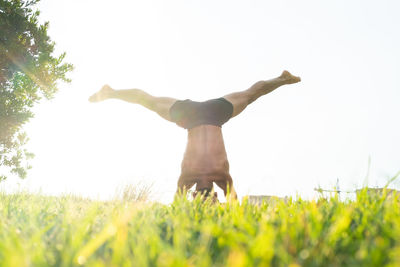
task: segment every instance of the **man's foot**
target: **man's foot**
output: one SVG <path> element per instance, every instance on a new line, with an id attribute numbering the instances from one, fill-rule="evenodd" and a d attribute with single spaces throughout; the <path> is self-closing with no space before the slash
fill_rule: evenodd
<path id="1" fill-rule="evenodd" d="M 301 81 L 301 78 L 293 75 L 289 72 L 285 70 L 284 70 L 280 76 L 278 77 L 283 80 L 285 84 L 291 84 L 296 83 Z"/>
<path id="2" fill-rule="evenodd" d="M 104 85 L 98 92 L 89 97 L 89 101 L 94 103 L 95 102 L 99 102 L 107 99 L 111 97 L 111 96 L 114 91 L 109 85 Z"/>

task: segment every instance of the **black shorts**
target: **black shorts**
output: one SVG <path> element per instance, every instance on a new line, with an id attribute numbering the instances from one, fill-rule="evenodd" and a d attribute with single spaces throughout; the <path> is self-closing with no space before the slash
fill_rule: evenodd
<path id="1" fill-rule="evenodd" d="M 221 127 L 225 123 L 231 118 L 233 111 L 233 106 L 230 102 L 223 98 L 219 98 L 202 102 L 198 102 L 187 99 L 188 100 L 179 100 L 175 102 L 172 106 L 169 111 L 171 119 L 179 126 L 186 129 L 190 129 L 200 125 L 213 125 Z"/>

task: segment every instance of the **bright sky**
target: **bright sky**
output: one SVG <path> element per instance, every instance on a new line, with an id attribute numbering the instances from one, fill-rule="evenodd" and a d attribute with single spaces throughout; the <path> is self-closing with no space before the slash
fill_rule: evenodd
<path id="1" fill-rule="evenodd" d="M 117 89 L 141 88 L 154 95 L 197 100 L 204 100 L 246 89 L 256 81 L 276 77 L 284 68 L 303 78 L 300 84 L 285 86 L 253 103 L 246 111 L 222 126 L 233 179 L 240 197 L 250 194 L 314 196 L 313 187 L 333 188 L 339 178 L 341 189 L 354 190 L 367 182 L 371 186 L 382 186 L 400 170 L 400 75 L 399 1 L 391 1 L 261 1 L 182 1 L 115 1 L 41 0 L 41 20 L 50 22 L 49 36 L 56 42 L 57 52 L 67 51 L 67 61 L 75 65 L 71 84 L 63 84 L 54 99 L 38 105 L 35 110 L 36 116 L 26 127 L 30 140 L 29 149 L 36 154 L 29 176 L 24 182 L 14 177 L 7 180 L 8 185 L 20 184 L 30 189 L 52 194 L 67 192 L 102 198 L 113 195 L 117 186 L 144 181 L 154 184 L 153 191 L 162 202 L 172 200 L 186 143 L 186 131 L 139 106 L 113 100 L 97 104 L 87 102 L 88 97 L 106 83 Z M 369 157 L 371 161 L 369 177 L 366 181 Z M 400 182 L 396 180 L 391 187 L 400 188 Z"/>

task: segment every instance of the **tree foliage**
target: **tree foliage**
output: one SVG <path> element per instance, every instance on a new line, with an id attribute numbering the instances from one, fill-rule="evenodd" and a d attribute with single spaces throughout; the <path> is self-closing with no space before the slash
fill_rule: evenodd
<path id="1" fill-rule="evenodd" d="M 73 68 L 72 64 L 64 63 L 65 52 L 58 56 L 53 55 L 55 44 L 47 34 L 49 23 L 40 24 L 38 20 L 39 11 L 32 9 L 40 0 L 29 1 L 25 0 L 0 0 L 0 180 L 5 179 L 5 174 L 11 172 L 22 178 L 26 178 L 26 172 L 29 167 L 26 160 L 34 156 L 23 147 L 27 140 L 27 136 L 21 127 L 34 116 L 32 109 L 35 104 L 39 103 L 41 99 L 50 99 L 57 91 L 57 85 L 58 81 L 70 82 L 66 75 Z"/>

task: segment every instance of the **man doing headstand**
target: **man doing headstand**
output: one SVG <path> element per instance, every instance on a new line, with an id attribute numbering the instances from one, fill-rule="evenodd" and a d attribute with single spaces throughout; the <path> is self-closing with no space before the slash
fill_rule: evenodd
<path id="1" fill-rule="evenodd" d="M 155 97 L 139 89 L 115 90 L 106 84 L 96 93 L 89 98 L 89 102 L 97 102 L 109 99 L 119 99 L 132 103 L 141 105 L 150 110 L 154 111 L 163 118 L 174 123 L 188 130 L 188 140 L 186 149 L 181 166 L 181 174 L 178 180 L 178 184 L 177 193 L 182 193 L 196 185 L 196 192 L 199 192 L 207 196 L 212 191 L 214 182 L 223 190 L 226 197 L 237 198 L 232 179 L 229 172 L 229 165 L 223 139 L 221 126 L 231 118 L 236 116 L 242 112 L 249 104 L 253 102 L 261 96 L 269 93 L 282 85 L 290 84 L 300 82 L 300 78 L 292 75 L 288 71 L 284 71 L 279 77 L 269 80 L 257 82 L 248 89 L 244 91 L 236 92 L 226 95 L 222 98 L 214 99 L 202 102 L 197 102 L 189 100 L 179 100 L 167 97 Z"/>

